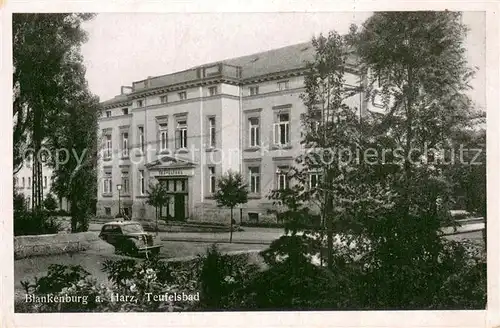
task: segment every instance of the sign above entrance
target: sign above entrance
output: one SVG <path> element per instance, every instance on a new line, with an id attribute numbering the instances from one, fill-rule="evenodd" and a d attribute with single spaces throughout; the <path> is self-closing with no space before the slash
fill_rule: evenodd
<path id="1" fill-rule="evenodd" d="M 178 168 L 162 168 L 157 170 L 155 175 L 158 176 L 190 176 L 194 175 L 194 170 L 191 168 L 184 169 Z"/>

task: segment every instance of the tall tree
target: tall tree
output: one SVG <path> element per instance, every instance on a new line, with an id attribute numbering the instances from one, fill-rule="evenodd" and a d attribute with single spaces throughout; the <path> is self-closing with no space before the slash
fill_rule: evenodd
<path id="1" fill-rule="evenodd" d="M 279 214 L 290 223 L 301 221 L 307 216 L 312 219 L 312 214 L 306 215 L 299 209 L 304 203 L 315 204 L 315 209 L 321 216 L 320 239 L 326 231 L 327 261 L 329 267 L 333 266 L 333 250 L 334 232 L 339 232 L 342 213 L 346 202 L 350 195 L 348 189 L 352 187 L 350 179 L 355 175 L 353 171 L 356 167 L 353 160 L 362 141 L 361 134 L 362 129 L 359 108 L 349 105 L 352 98 L 360 89 L 346 84 L 346 75 L 349 70 L 348 63 L 354 63 L 344 37 L 335 32 L 330 32 L 327 36 L 321 35 L 312 39 L 312 43 L 316 51 L 314 61 L 308 64 L 308 70 L 305 76 L 305 91 L 302 98 L 307 109 L 302 118 L 303 131 L 301 143 L 307 151 L 296 159 L 297 165 L 287 173 L 291 181 L 290 187 L 284 190 L 274 190 L 270 197 L 289 208 Z M 301 222 L 302 227 L 311 226 L 312 222 Z"/>
<path id="2" fill-rule="evenodd" d="M 218 189 L 214 195 L 214 197 L 219 207 L 226 207 L 230 208 L 230 243 L 232 242 L 233 228 L 234 221 L 233 214 L 234 207 L 240 204 L 247 203 L 248 199 L 248 192 L 247 185 L 244 183 L 242 175 L 239 173 L 229 171 L 219 179 L 217 185 Z"/>
<path id="3" fill-rule="evenodd" d="M 52 188 L 59 197 L 66 198 L 69 202 L 71 218 L 71 226 L 72 232 L 87 231 L 89 217 L 96 213 L 92 213 L 97 195 L 97 173 L 96 169 L 98 158 L 98 125 L 97 120 L 100 112 L 98 99 L 86 91 L 81 93 L 78 97 L 70 102 L 58 116 L 56 126 L 59 127 L 50 133 L 47 144 L 53 154 L 48 163 L 53 168 L 53 183 Z"/>
<path id="4" fill-rule="evenodd" d="M 14 96 L 13 103 L 13 116 L 14 120 L 13 147 L 14 172 L 18 171 L 23 164 L 27 148 L 34 154 L 33 159 L 32 198 L 33 208 L 41 207 L 43 196 L 42 165 L 40 151 L 48 135 L 48 131 L 55 128 L 52 120 L 76 93 L 81 92 L 81 88 L 85 87 L 84 70 L 82 75 L 79 46 L 86 41 L 86 32 L 80 27 L 83 22 L 92 18 L 93 14 L 13 14 L 13 62 L 14 66 L 13 81 Z"/>
<path id="5" fill-rule="evenodd" d="M 151 184 L 147 193 L 148 195 L 147 204 L 153 206 L 155 209 L 155 211 L 156 233 L 158 233 L 158 221 L 160 213 L 158 211 L 159 207 L 161 209 L 168 201 L 168 197 L 166 185 L 160 182 L 156 182 L 158 183 Z"/>
<path id="6" fill-rule="evenodd" d="M 438 230 L 449 217 L 447 209 L 451 200 L 451 182 L 444 173 L 449 156 L 447 152 L 453 146 L 451 137 L 455 131 L 466 128 L 476 115 L 466 94 L 474 70 L 468 67 L 464 44 L 467 28 L 462 22 L 460 12 L 439 12 L 384 12 L 376 13 L 364 23 L 360 31 L 353 27 L 349 39 L 361 61 L 366 78 L 366 93 L 369 100 L 380 100 L 385 111 L 380 115 L 373 115 L 373 126 L 370 137 L 371 145 L 379 155 L 388 149 L 392 151 L 385 165 L 373 165 L 369 167 L 371 173 L 363 177 L 372 182 L 366 185 L 366 190 L 374 195 L 376 190 L 382 188 L 381 196 L 374 196 L 369 204 L 350 208 L 350 214 L 358 218 L 362 231 L 371 237 L 375 267 L 380 269 L 373 274 L 377 277 L 378 288 L 387 291 L 386 307 L 401 306 L 440 288 L 435 279 L 424 282 L 413 267 L 419 267 L 428 274 L 439 264 L 438 258 L 443 246 Z"/>

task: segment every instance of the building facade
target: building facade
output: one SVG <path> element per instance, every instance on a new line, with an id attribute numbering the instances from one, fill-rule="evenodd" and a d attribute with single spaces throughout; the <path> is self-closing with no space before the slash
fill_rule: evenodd
<path id="1" fill-rule="evenodd" d="M 28 157 L 23 164 L 19 171 L 14 174 L 13 179 L 14 187 L 17 193 L 23 195 L 27 206 L 30 210 L 32 206 L 32 172 L 32 161 L 30 157 Z M 53 194 L 57 201 L 58 209 L 68 211 L 69 209 L 69 204 L 65 198 L 57 198 L 56 194 L 51 192 L 52 179 L 52 169 L 46 165 L 42 165 L 42 183 L 43 197 L 47 196 L 50 192 Z"/>
<path id="2" fill-rule="evenodd" d="M 287 186 L 286 169 L 294 164 L 294 159 L 303 149 L 301 145 L 301 115 L 306 109 L 300 97 L 304 90 L 304 76 L 307 61 L 314 61 L 314 49 L 309 42 L 270 51 L 199 66 L 184 71 L 133 82 L 132 86 L 122 87 L 120 95 L 102 103 L 102 116 L 99 121 L 102 144 L 98 173 L 97 215 L 114 216 L 120 209 L 132 219 L 154 219 L 154 209 L 147 204 L 149 185 L 159 182 L 165 183 L 169 192 L 169 202 L 160 211 L 162 217 L 179 220 L 213 221 L 228 222 L 227 210 L 218 208 L 212 196 L 215 191 L 218 177 L 229 170 L 241 172 L 248 180 L 249 200 L 236 214 L 237 221 L 274 221 L 268 210 L 272 208 L 272 203 L 267 197 L 272 189 Z M 346 100 L 350 106 L 359 108 L 360 113 L 367 108 L 361 94 Z M 353 64 L 346 76 L 346 83 L 359 86 L 360 80 Z"/>

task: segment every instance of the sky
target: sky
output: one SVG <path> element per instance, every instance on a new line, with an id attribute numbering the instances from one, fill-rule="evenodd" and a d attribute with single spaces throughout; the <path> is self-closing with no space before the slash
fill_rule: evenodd
<path id="1" fill-rule="evenodd" d="M 100 13 L 92 21 L 85 23 L 84 28 L 88 33 L 89 41 L 81 48 L 87 70 L 86 74 L 90 89 L 103 101 L 111 98 L 120 93 L 120 87 L 148 77 L 171 73 L 207 63 L 264 51 L 310 40 L 313 36 L 333 30 L 342 34 L 347 32 L 351 23 L 359 25 L 372 14 L 368 12 L 319 12 L 309 13 L 298 12 L 292 13 Z M 483 12 L 464 12 L 463 21 L 470 29 L 466 42 L 469 65 L 478 68 L 478 72 L 472 84 L 474 90 L 469 93 L 471 97 L 480 107 L 485 108 L 485 16 Z"/>

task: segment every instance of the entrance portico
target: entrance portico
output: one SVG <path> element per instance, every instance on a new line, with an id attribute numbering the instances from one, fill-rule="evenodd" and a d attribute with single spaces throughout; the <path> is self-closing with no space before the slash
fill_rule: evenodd
<path id="1" fill-rule="evenodd" d="M 146 165 L 150 173 L 149 176 L 165 186 L 167 191 L 168 199 L 167 203 L 158 211 L 162 219 L 184 221 L 190 216 L 190 210 L 192 207 L 193 200 L 192 198 L 194 182 L 194 171 L 197 166 L 195 163 L 182 159 L 171 156 L 164 156 L 159 159 Z"/>

